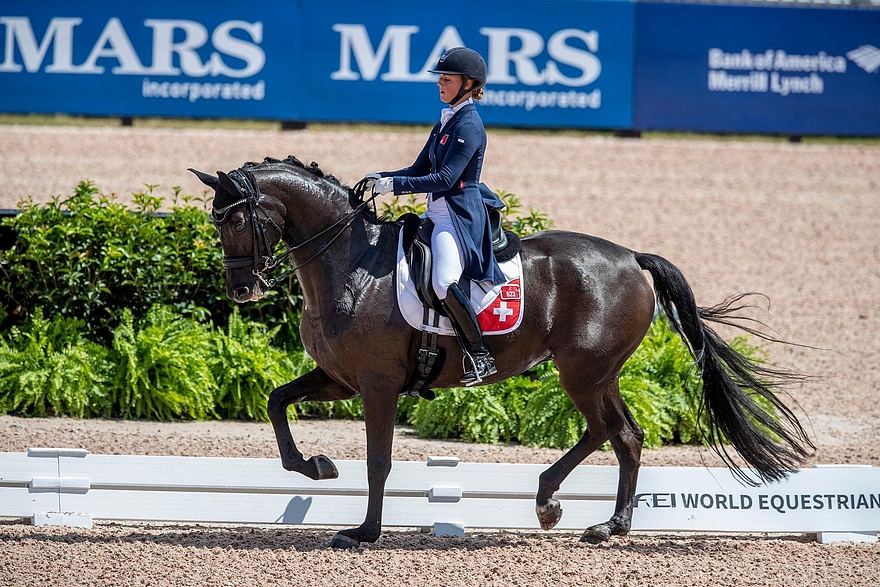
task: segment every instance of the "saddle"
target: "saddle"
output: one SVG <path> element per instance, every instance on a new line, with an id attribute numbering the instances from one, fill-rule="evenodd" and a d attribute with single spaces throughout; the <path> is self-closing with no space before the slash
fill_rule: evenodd
<path id="1" fill-rule="evenodd" d="M 430 219 L 408 213 L 398 219 L 403 231 L 402 242 L 404 252 L 418 296 L 422 303 L 441 316 L 447 315 L 432 286 L 432 268 L 433 258 L 430 246 L 434 225 Z M 515 257 L 521 251 L 521 242 L 517 234 L 503 229 L 500 210 L 493 208 L 487 208 L 492 236 L 492 248 L 497 262 L 502 263 Z M 463 287 L 462 291 L 468 292 L 470 287 Z"/>
<path id="2" fill-rule="evenodd" d="M 417 294 L 424 307 L 423 321 L 427 323 L 430 309 L 434 310 L 434 326 L 436 327 L 440 316 L 448 317 L 443 305 L 437 297 L 432 285 L 432 253 L 430 245 L 434 225 L 432 221 L 409 212 L 396 221 L 401 224 L 402 236 L 401 242 L 404 253 Z M 439 375 L 445 361 L 445 353 L 438 346 L 438 335 L 422 330 L 421 343 L 417 351 L 416 368 L 401 393 L 430 400 L 434 399 L 435 393 L 430 389 L 430 385 Z M 503 230 L 500 211 L 495 208 L 487 207 L 492 235 L 492 247 L 496 260 L 500 263 L 513 259 L 521 250 L 521 241 L 515 233 Z M 469 287 L 462 287 L 462 291 L 469 292 Z"/>

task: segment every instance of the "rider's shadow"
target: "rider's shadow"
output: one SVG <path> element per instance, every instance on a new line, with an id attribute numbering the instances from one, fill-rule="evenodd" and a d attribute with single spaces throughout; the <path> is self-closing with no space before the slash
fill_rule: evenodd
<path id="1" fill-rule="evenodd" d="M 282 515 L 275 523 L 298 524 L 303 522 L 308 511 L 312 504 L 313 497 L 304 498 L 297 496 L 291 499 Z"/>

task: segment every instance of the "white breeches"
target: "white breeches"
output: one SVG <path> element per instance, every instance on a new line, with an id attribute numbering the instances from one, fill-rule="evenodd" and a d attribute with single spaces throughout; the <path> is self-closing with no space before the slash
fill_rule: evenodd
<path id="1" fill-rule="evenodd" d="M 432 220 L 434 227 L 431 242 L 433 256 L 432 279 L 432 286 L 438 298 L 442 300 L 446 298 L 448 287 L 459 281 L 463 273 L 464 263 L 459 240 L 444 198 L 432 201 L 429 193 L 428 202 L 428 209 L 424 216 Z"/>

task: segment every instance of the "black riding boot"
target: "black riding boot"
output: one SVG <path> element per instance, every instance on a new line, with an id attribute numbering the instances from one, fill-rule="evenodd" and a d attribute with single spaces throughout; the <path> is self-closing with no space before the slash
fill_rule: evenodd
<path id="1" fill-rule="evenodd" d="M 494 361 L 486 347 L 476 315 L 471 307 L 470 302 L 456 283 L 448 288 L 446 297 L 442 302 L 456 333 L 464 354 L 464 375 L 460 381 L 464 385 L 471 386 L 482 382 L 483 378 L 497 373 Z"/>

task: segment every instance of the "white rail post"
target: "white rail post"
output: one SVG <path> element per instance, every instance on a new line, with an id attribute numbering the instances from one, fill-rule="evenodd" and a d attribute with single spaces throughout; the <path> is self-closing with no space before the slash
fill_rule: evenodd
<path id="1" fill-rule="evenodd" d="M 33 476 L 28 483 L 28 489 L 30 493 L 57 493 L 57 505 L 56 511 L 36 511 L 30 519 L 33 526 L 69 526 L 85 528 L 92 528 L 92 516 L 87 513 L 65 512 L 64 496 L 70 494 L 86 494 L 90 489 L 90 480 L 86 478 L 66 477 L 64 473 L 64 459 L 74 458 L 79 459 L 86 457 L 89 452 L 85 449 L 63 448 L 28 448 L 27 458 L 54 459 L 57 464 L 54 476 Z"/>

